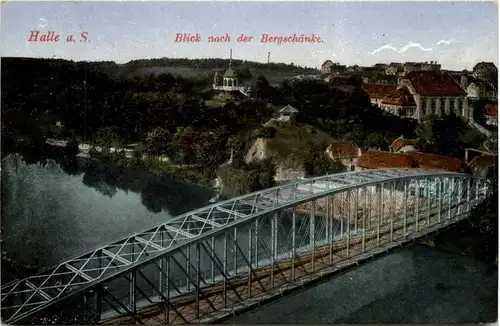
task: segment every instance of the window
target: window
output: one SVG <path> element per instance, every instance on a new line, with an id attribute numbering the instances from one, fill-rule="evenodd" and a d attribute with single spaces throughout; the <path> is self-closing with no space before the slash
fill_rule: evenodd
<path id="1" fill-rule="evenodd" d="M 453 110 L 455 113 L 455 114 L 459 115 L 461 111 L 460 108 L 460 100 L 454 100 L 453 103 Z"/>
<path id="2" fill-rule="evenodd" d="M 432 114 L 436 114 L 436 111 L 437 99 L 431 99 L 431 103 L 430 112 Z"/>

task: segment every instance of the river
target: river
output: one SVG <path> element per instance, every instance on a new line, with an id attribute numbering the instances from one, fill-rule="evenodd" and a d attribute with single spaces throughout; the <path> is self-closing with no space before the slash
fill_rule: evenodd
<path id="1" fill-rule="evenodd" d="M 1 180 L 1 218 L 4 242 L 2 248 L 14 262 L 21 264 L 34 264 L 41 268 L 49 267 L 131 233 L 155 226 L 175 216 L 199 207 L 205 206 L 214 194 L 213 190 L 182 182 L 154 173 L 103 165 L 95 160 L 79 159 L 77 165 L 69 168 L 50 160 L 43 164 L 26 164 L 18 155 L 10 155 L 2 159 Z"/>
<path id="2" fill-rule="evenodd" d="M 385 324 L 436 324 L 495 323 L 498 313 L 497 295 L 498 281 L 498 270 L 481 262 L 458 254 L 427 247 L 417 244 L 397 251 L 360 267 L 337 276 L 314 287 L 283 298 L 230 319 L 226 324 Z"/>

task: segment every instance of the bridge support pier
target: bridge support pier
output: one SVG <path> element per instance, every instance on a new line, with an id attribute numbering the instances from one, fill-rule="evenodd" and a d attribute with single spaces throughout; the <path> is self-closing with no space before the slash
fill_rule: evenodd
<path id="1" fill-rule="evenodd" d="M 327 218 L 330 222 L 330 228 L 329 247 L 329 265 L 333 264 L 333 250 L 334 230 L 333 223 L 335 216 L 335 205 L 334 196 L 336 195 L 330 195 L 328 198 L 329 208 L 327 216 Z"/>
<path id="2" fill-rule="evenodd" d="M 314 272 L 315 268 L 315 246 L 316 240 L 315 227 L 315 223 L 316 213 L 315 215 L 316 207 L 316 202 L 311 200 L 310 205 L 310 232 L 309 236 L 310 238 L 311 258 L 311 271 Z"/>
<path id="3" fill-rule="evenodd" d="M 415 224 L 415 232 L 418 232 L 419 230 L 419 222 L 420 204 L 419 206 L 420 199 L 420 195 L 419 197 L 420 191 L 420 179 L 418 179 L 417 181 L 416 179 L 415 194 L 415 210 L 414 214 Z"/>
<path id="4" fill-rule="evenodd" d="M 409 183 L 406 179 L 404 182 L 404 204 L 403 211 L 403 238 L 406 239 L 407 237 L 407 227 L 408 207 L 408 183 Z"/>
<path id="5" fill-rule="evenodd" d="M 463 190 L 463 179 L 460 178 L 458 185 L 457 193 L 458 191 L 457 198 L 457 202 L 460 203 L 463 196 L 462 192 Z M 458 217 L 462 212 L 462 211 L 460 204 L 457 208 L 457 213 L 456 211 L 455 219 L 459 218 Z"/>
<path id="6" fill-rule="evenodd" d="M 364 189 L 363 201 L 362 216 L 362 252 L 364 253 L 366 250 L 366 224 L 367 214 L 370 210 L 367 207 L 368 201 L 367 196 L 368 198 L 368 194 L 366 189 Z"/>
<path id="7" fill-rule="evenodd" d="M 351 223 L 351 203 L 352 193 L 348 192 L 347 203 L 347 227 L 346 246 L 346 259 L 349 259 L 350 255 L 349 251 L 350 247 L 350 243 Z"/>
<path id="8" fill-rule="evenodd" d="M 137 272 L 133 271 L 129 273 L 129 309 L 131 313 L 131 324 L 134 325 L 136 324 L 136 273 Z"/>
<path id="9" fill-rule="evenodd" d="M 441 178 L 440 177 L 437 181 L 437 191 L 436 189 L 437 195 L 438 206 L 437 215 L 438 223 L 441 223 L 442 207 L 443 193 L 443 183 Z"/>
<path id="10" fill-rule="evenodd" d="M 448 189 L 448 204 L 447 219 L 450 220 L 451 220 L 452 208 L 452 201 L 454 190 L 454 178 L 450 178 L 448 181 L 449 186 Z"/>

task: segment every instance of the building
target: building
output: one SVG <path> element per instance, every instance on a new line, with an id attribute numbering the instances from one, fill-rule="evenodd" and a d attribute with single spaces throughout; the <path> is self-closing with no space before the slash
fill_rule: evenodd
<path id="1" fill-rule="evenodd" d="M 387 84 L 381 84 L 363 83 L 362 87 L 368 94 L 370 98 L 372 104 L 378 107 L 380 107 L 381 102 L 390 94 L 396 89 L 395 85 Z"/>
<path id="2" fill-rule="evenodd" d="M 498 126 L 498 104 L 488 104 L 487 106 L 486 104 L 484 111 L 484 115 L 486 120 L 486 124 L 491 125 Z"/>
<path id="3" fill-rule="evenodd" d="M 326 60 L 321 66 L 321 73 L 325 75 L 332 74 L 343 74 L 345 73 L 347 68 L 345 65 L 341 65 L 338 63 L 334 63 L 330 60 Z"/>
<path id="4" fill-rule="evenodd" d="M 228 68 L 223 75 L 216 71 L 214 75 L 213 85 L 213 89 L 222 91 L 231 92 L 239 92 L 246 96 L 249 96 L 250 90 L 249 84 L 244 82 L 244 79 L 240 77 L 237 71 L 233 69 L 232 64 L 232 48 L 230 51 L 230 60 Z"/>
<path id="5" fill-rule="evenodd" d="M 471 82 L 466 81 L 467 87 L 466 86 L 467 92 L 467 97 L 472 100 L 482 100 L 497 101 L 497 91 L 494 85 L 488 81 L 484 81 L 473 79 L 469 81 Z M 468 78 L 464 76 L 463 79 Z"/>
<path id="6" fill-rule="evenodd" d="M 287 105 L 278 111 L 279 115 L 278 119 L 276 120 L 283 122 L 288 122 L 293 121 L 293 120 L 295 116 L 299 111 L 293 107 L 289 105 Z"/>
<path id="7" fill-rule="evenodd" d="M 427 169 L 442 170 L 453 172 L 465 172 L 465 166 L 461 160 L 459 159 L 447 156 L 432 154 L 420 152 L 409 152 L 404 155 L 407 155 L 417 162 L 419 168 Z"/>
<path id="8" fill-rule="evenodd" d="M 413 151 L 417 151 L 417 145 L 418 141 L 415 139 L 405 139 L 401 136 L 393 141 L 393 142 L 390 146 L 390 148 L 391 152 L 402 153 L 410 152 Z"/>
<path id="9" fill-rule="evenodd" d="M 376 169 L 385 168 L 418 168 L 439 170 L 443 170 L 453 172 L 463 172 L 465 167 L 461 160 L 450 157 L 438 155 L 419 152 L 396 153 L 392 152 L 374 151 L 366 151 L 361 154 L 357 161 L 356 170 Z"/>
<path id="10" fill-rule="evenodd" d="M 361 151 L 353 142 L 349 141 L 336 141 L 327 146 L 326 152 L 329 158 L 335 161 L 339 161 L 346 167 L 348 171 L 353 171 L 356 165 L 358 157 L 361 155 Z"/>
<path id="11" fill-rule="evenodd" d="M 394 90 L 390 93 L 380 102 L 379 107 L 389 114 L 395 115 L 402 118 L 417 119 L 417 106 L 413 96 L 410 92 L 407 87 L 402 87 Z"/>
<path id="12" fill-rule="evenodd" d="M 412 71 L 403 76 L 400 81 L 397 90 L 406 88 L 412 96 L 415 104 L 415 113 L 414 118 L 420 121 L 426 116 L 431 114 L 439 116 L 447 115 L 453 112 L 458 116 L 468 120 L 471 116 L 471 112 L 468 108 L 467 93 L 463 87 L 448 73 L 444 71 Z M 406 96 L 404 92 L 399 96 Z"/>
<path id="13" fill-rule="evenodd" d="M 386 70 L 389 66 L 386 64 L 382 63 L 378 63 L 374 65 L 373 64 L 373 69 L 378 72 L 380 73 L 384 73 L 384 75 Z"/>
<path id="14" fill-rule="evenodd" d="M 473 71 L 473 77 L 474 77 L 481 80 L 493 82 L 497 82 L 497 75 L 498 73 L 496 65 L 492 62 L 480 62 L 474 66 Z"/>
<path id="15" fill-rule="evenodd" d="M 400 63 L 391 62 L 387 68 L 386 67 L 385 74 L 388 75 L 394 76 L 396 75 L 404 70 L 403 65 Z"/>
<path id="16" fill-rule="evenodd" d="M 442 66 L 435 61 L 426 62 L 427 62 L 421 63 L 420 69 L 423 71 L 440 71 Z"/>
<path id="17" fill-rule="evenodd" d="M 358 158 L 356 164 L 355 170 L 359 171 L 360 170 L 376 169 L 387 168 L 417 168 L 418 166 L 417 162 L 410 157 L 404 154 L 382 151 L 364 151 Z"/>
<path id="18" fill-rule="evenodd" d="M 347 67 L 346 72 L 348 74 L 353 74 L 357 73 L 361 71 L 361 67 L 357 65 L 355 65 Z"/>

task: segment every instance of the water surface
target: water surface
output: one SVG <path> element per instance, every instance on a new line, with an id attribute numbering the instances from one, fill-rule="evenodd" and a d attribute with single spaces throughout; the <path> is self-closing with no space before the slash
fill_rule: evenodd
<path id="1" fill-rule="evenodd" d="M 79 160 L 77 165 L 69 168 L 50 160 L 45 164 L 27 164 L 15 155 L 10 155 L 2 159 L 1 180 L 2 193 L 1 210 L 1 218 L 4 242 L 1 251 L 7 251 L 10 258 L 21 264 L 35 264 L 46 267 L 51 266 L 132 233 L 152 227 L 190 210 L 207 205 L 213 194 L 212 190 L 181 182 L 158 174 L 110 166 L 105 166 L 95 161 Z"/>

